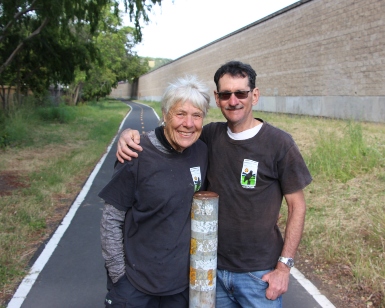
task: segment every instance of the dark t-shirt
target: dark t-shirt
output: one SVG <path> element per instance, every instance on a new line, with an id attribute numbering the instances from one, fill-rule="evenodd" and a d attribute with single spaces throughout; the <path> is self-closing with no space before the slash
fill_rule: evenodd
<path id="1" fill-rule="evenodd" d="M 215 192 L 219 195 L 218 240 L 218 268 L 236 272 L 243 272 L 265 270 L 275 267 L 283 247 L 283 239 L 276 222 L 278 217 L 284 194 L 292 193 L 302 189 L 312 181 L 311 176 L 295 142 L 289 134 L 265 122 L 257 135 L 249 139 L 243 140 L 233 140 L 227 135 L 227 123 L 210 123 L 204 127 L 201 138 L 208 145 L 209 157 L 209 167 L 207 172 L 208 190 Z"/>
<path id="2" fill-rule="evenodd" d="M 126 273 L 131 283 L 140 291 L 154 295 L 170 295 L 178 293 L 186 289 L 189 282 L 189 253 L 191 226 L 190 219 L 190 209 L 194 192 L 201 186 L 206 175 L 207 165 L 207 146 L 199 140 L 181 153 L 164 153 L 160 151 L 152 144 L 147 135 L 141 135 L 141 144 L 143 150 L 137 159 L 117 165 L 112 179 L 100 193 L 99 196 L 118 209 L 126 212 L 124 228 L 124 247 L 126 262 Z M 201 177 L 197 176 L 197 169 L 189 169 L 199 167 Z"/>

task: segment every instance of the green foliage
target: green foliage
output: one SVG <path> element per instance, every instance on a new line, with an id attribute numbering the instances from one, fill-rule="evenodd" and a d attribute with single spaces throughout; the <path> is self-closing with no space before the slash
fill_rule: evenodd
<path id="1" fill-rule="evenodd" d="M 28 133 L 30 128 L 31 128 L 29 116 L 23 108 L 13 113 L 8 116 L 5 122 L 2 135 L 4 139 L 3 140 L 3 146 L 14 145 L 21 144 L 19 143 L 25 142 L 25 144 L 28 144 Z"/>
<path id="2" fill-rule="evenodd" d="M 1 135 L 0 138 L 0 148 L 4 148 L 9 145 L 9 138 L 7 134 L 5 133 Z"/>
<path id="3" fill-rule="evenodd" d="M 9 143 L 9 139 L 8 135 L 5 130 L 5 125 L 6 119 L 4 111 L 0 109 L 0 149 L 6 147 Z"/>
<path id="4" fill-rule="evenodd" d="M 322 130 L 318 136 L 316 148 L 312 152 L 307 162 L 310 170 L 313 175 L 318 175 L 322 174 L 328 178 L 334 178 L 339 180 L 345 182 L 364 172 L 370 171 L 373 167 L 378 166 L 381 162 L 381 155 L 377 150 L 366 145 L 362 133 L 362 127 L 360 123 L 349 122 L 340 136 L 337 131 L 330 134 L 325 134 Z"/>
<path id="5" fill-rule="evenodd" d="M 133 45 L 132 36 L 133 38 L 133 29 L 129 27 L 123 27 L 118 29 L 119 20 L 106 10 L 104 18 L 110 20 L 111 26 L 109 30 L 105 31 L 94 37 L 94 43 L 99 51 L 99 61 L 92 64 L 90 69 L 86 72 L 86 76 L 82 81 L 82 98 L 87 101 L 104 97 L 110 93 L 112 88 L 117 86 L 118 81 L 127 80 L 131 81 L 149 70 L 148 62 L 142 62 L 140 58 L 131 52 Z M 81 78 L 76 79 L 81 81 Z"/>
<path id="6" fill-rule="evenodd" d="M 68 125 L 82 120 L 87 121 L 91 114 L 96 112 L 96 110 L 116 110 L 116 114 L 100 118 L 97 122 L 93 123 L 95 129 L 90 133 L 92 138 L 101 138 L 104 136 L 109 136 L 109 132 L 112 128 L 109 123 L 112 121 L 112 125 L 116 125 L 121 116 L 118 111 L 121 109 L 120 103 L 113 103 L 102 100 L 98 102 L 94 101 L 77 106 L 68 106 L 61 104 L 58 106 L 52 106 L 49 101 L 42 102 L 37 100 L 29 102 L 27 106 L 20 107 L 4 115 L 4 113 L 0 113 L 0 119 L 1 123 L 0 132 L 0 148 L 22 146 L 32 146 L 36 140 L 44 144 L 51 143 L 62 143 L 62 138 L 60 134 L 53 137 L 48 125 Z M 44 126 L 46 128 L 38 131 L 36 127 Z M 55 126 L 57 129 L 61 126 Z"/>
<path id="7" fill-rule="evenodd" d="M 153 64 L 150 67 L 150 69 L 151 71 L 156 69 L 172 61 L 172 59 L 162 58 L 155 58 L 147 57 L 144 59 L 148 62 L 150 62 Z"/>
<path id="8" fill-rule="evenodd" d="M 158 4 L 160 5 L 162 0 L 151 0 L 147 1 L 139 0 L 124 0 L 124 4 L 126 12 L 129 12 L 130 21 L 133 21 L 135 26 L 135 32 L 134 34 L 136 41 L 140 42 L 142 38 L 142 34 L 140 30 L 140 23 L 142 19 L 146 24 L 149 20 L 149 16 L 148 18 L 147 12 L 151 11 L 153 5 Z"/>
<path id="9" fill-rule="evenodd" d="M 36 111 L 38 114 L 41 120 L 49 122 L 68 123 L 72 121 L 76 118 L 76 111 L 72 108 L 68 106 L 60 105 L 57 107 L 42 107 L 37 109 Z"/>
<path id="10" fill-rule="evenodd" d="M 25 146 L 31 145 L 33 141 L 35 128 L 42 121 L 52 123 L 67 124 L 75 120 L 77 112 L 76 108 L 66 106 L 62 104 L 58 106 L 52 106 L 48 100 L 42 101 L 36 99 L 34 100 L 29 100 L 27 104 L 8 112 L 5 116 L 4 112 L 1 121 L 2 125 L 0 129 L 0 147 L 15 146 L 19 146 L 23 144 Z"/>
<path id="11" fill-rule="evenodd" d="M 0 3 L 0 47 L 0 87 L 10 86 L 15 87 L 17 100 L 30 89 L 36 96 L 42 96 L 50 85 L 68 85 L 74 81 L 76 77 L 75 72 L 95 71 L 88 76 L 88 80 L 97 79 L 94 83 L 97 93 L 86 93 L 86 97 L 101 97 L 121 78 L 133 78 L 141 72 L 133 73 L 139 60 L 131 53 L 131 47 L 141 40 L 141 34 L 140 21 L 148 22 L 147 12 L 151 11 L 153 4 L 160 4 L 162 0 L 151 0 L 147 3 L 140 0 L 124 0 L 125 7 L 135 25 L 135 29 L 130 29 L 130 34 L 126 33 L 128 28 L 122 29 L 118 6 L 120 1 L 116 0 L 99 0 L 89 1 L 59 0 L 17 1 L 5 0 Z M 113 37 L 115 32 L 120 34 L 119 49 L 126 49 L 126 55 L 120 60 L 114 61 L 115 65 L 104 64 L 108 58 L 97 43 L 95 38 L 99 35 Z M 77 102 L 82 80 L 78 80 L 71 100 Z M 9 100 L 3 90 L 0 97 L 4 109 L 8 109 Z M 116 49 L 111 48 L 109 56 L 114 56 Z M 106 78 L 99 78 L 106 73 Z M 114 45 L 106 44 L 107 48 Z M 122 40 L 125 32 L 125 41 Z"/>

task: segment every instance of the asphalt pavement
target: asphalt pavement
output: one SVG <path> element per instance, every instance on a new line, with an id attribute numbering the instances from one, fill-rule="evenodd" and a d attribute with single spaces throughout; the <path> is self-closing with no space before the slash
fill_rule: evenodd
<path id="1" fill-rule="evenodd" d="M 117 137 L 111 144 L 106 153 L 97 165 L 60 226 L 47 243 L 42 247 L 41 252 L 34 263 L 28 276 L 26 276 L 12 299 L 8 304 L 8 308 L 100 308 L 104 307 L 104 298 L 106 294 L 106 273 L 104 267 L 104 261 L 101 254 L 100 234 L 99 227 L 103 205 L 103 201 L 97 196 L 100 191 L 108 182 L 111 177 L 116 158 L 115 157 Z M 289 290 L 283 297 L 283 308 L 319 308 L 334 307 L 305 277 L 294 268 L 290 279 Z M 158 124 L 158 118 L 152 109 L 144 105 L 128 101 L 122 101 L 132 107 L 132 109 L 121 124 L 120 131 L 128 127 L 136 129 L 142 132 L 154 129 Z"/>

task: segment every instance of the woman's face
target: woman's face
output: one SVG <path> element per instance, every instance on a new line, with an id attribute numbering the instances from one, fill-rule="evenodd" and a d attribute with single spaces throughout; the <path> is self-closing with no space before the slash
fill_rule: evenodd
<path id="1" fill-rule="evenodd" d="M 165 123 L 165 135 L 167 139 L 174 149 L 181 153 L 185 149 L 190 146 L 195 142 L 196 142 L 200 135 L 202 130 L 204 113 L 201 110 L 195 107 L 188 101 L 184 102 L 179 102 L 172 106 L 167 114 L 163 115 Z"/>

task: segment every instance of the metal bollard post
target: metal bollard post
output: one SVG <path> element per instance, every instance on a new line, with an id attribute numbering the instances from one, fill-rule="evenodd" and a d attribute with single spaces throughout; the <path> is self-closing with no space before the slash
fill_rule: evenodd
<path id="1" fill-rule="evenodd" d="M 202 191 L 194 194 L 193 198 L 191 214 L 191 234 L 190 257 L 190 275 L 189 298 L 189 308 L 215 308 L 216 284 L 217 252 L 218 222 L 218 196 L 215 192 Z"/>

